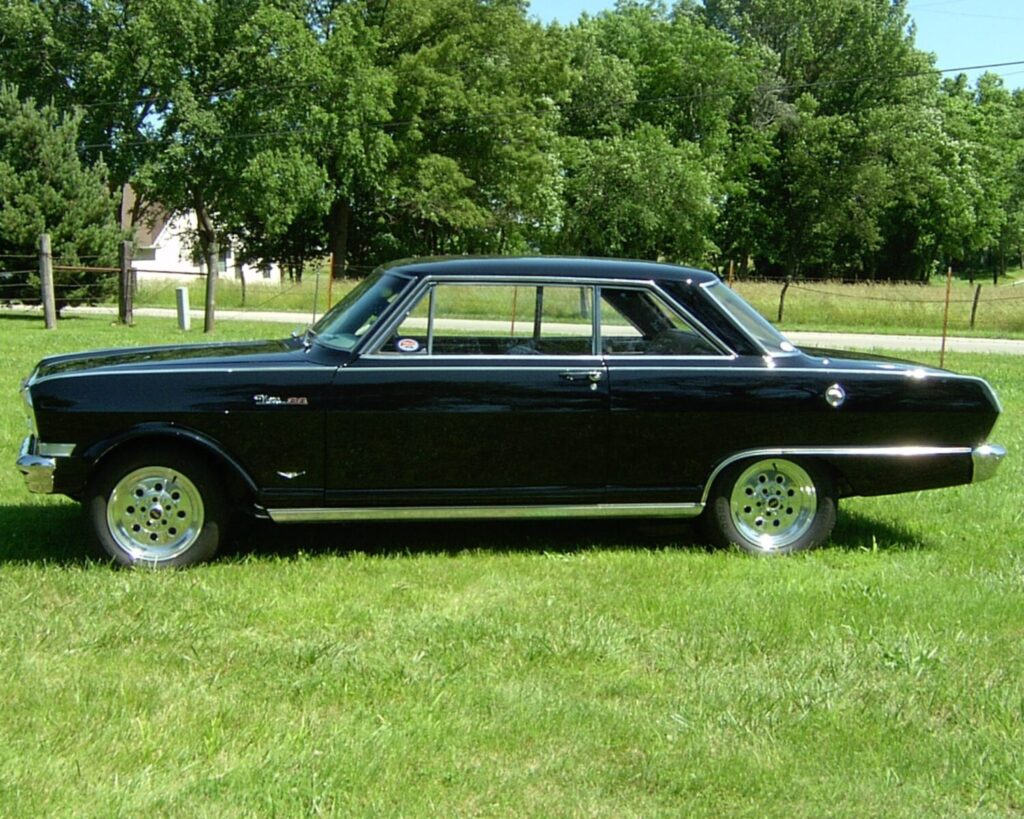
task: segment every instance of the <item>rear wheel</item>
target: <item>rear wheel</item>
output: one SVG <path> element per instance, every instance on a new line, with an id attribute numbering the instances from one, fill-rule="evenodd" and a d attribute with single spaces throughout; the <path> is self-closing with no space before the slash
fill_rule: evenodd
<path id="1" fill-rule="evenodd" d="M 226 518 L 226 505 L 218 476 L 203 460 L 188 453 L 179 453 L 163 447 L 152 447 L 116 459 L 102 469 L 92 484 L 87 506 L 95 536 L 102 548 L 121 565 L 161 567 L 187 566 L 211 558 L 221 542 Z"/>
<path id="2" fill-rule="evenodd" d="M 736 544 L 748 552 L 761 555 L 791 553 L 816 546 L 828 539 L 835 522 L 837 502 L 831 477 L 824 469 L 812 462 L 800 463 L 782 458 L 769 458 L 738 463 L 727 468 L 715 482 L 705 515 L 712 540 L 720 545 Z"/>

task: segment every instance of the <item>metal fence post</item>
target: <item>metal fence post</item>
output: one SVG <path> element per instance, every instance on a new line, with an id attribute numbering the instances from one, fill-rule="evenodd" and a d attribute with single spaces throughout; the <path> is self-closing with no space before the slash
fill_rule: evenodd
<path id="1" fill-rule="evenodd" d="M 41 286 L 41 298 L 43 306 L 44 318 L 46 329 L 56 329 L 56 314 L 50 236 L 46 232 L 39 236 L 39 271 Z"/>
<path id="2" fill-rule="evenodd" d="M 975 291 L 972 306 L 969 326 L 972 331 L 975 327 L 975 323 L 982 285 L 978 284 Z"/>
<path id="3" fill-rule="evenodd" d="M 784 309 L 784 304 L 787 291 L 792 281 L 792 277 L 788 275 L 781 291 L 779 304 L 777 320 L 779 324 L 783 321 Z"/>
<path id="4" fill-rule="evenodd" d="M 128 241 L 122 241 L 120 246 L 119 263 L 119 285 L 118 318 L 120 324 L 133 325 L 134 276 L 131 267 L 132 243 Z"/>
<path id="5" fill-rule="evenodd" d="M 950 265 L 947 270 L 947 274 L 943 320 L 942 335 L 940 351 L 940 361 L 939 366 L 943 368 L 947 342 L 949 313 L 952 282 L 952 269 Z"/>

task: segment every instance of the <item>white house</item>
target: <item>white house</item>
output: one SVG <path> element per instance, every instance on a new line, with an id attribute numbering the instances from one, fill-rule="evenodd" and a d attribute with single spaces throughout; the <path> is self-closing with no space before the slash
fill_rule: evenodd
<path id="1" fill-rule="evenodd" d="M 206 265 L 190 238 L 195 236 L 196 218 L 194 211 L 171 217 L 165 210 L 156 206 L 148 209 L 135 227 L 135 247 L 132 264 L 139 281 L 179 279 L 184 282 L 206 274 Z M 240 263 L 237 256 L 237 248 L 230 244 L 220 250 L 219 276 L 223 278 L 244 279 L 246 283 L 254 282 L 276 284 L 281 280 L 280 268 L 276 265 L 261 267 Z M 125 224 L 124 214 L 133 206 L 134 195 L 130 188 L 124 195 L 122 224 Z"/>

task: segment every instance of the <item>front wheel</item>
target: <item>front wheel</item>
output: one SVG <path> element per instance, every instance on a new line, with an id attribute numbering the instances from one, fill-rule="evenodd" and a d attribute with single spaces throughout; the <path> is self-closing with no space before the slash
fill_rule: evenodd
<path id="1" fill-rule="evenodd" d="M 714 483 L 705 517 L 711 539 L 719 545 L 735 544 L 750 553 L 761 555 L 790 553 L 814 547 L 827 540 L 835 523 L 837 504 L 832 478 L 824 469 L 812 462 L 798 463 L 782 457 L 740 462 L 726 469 Z"/>
<path id="2" fill-rule="evenodd" d="M 204 461 L 187 453 L 179 453 L 163 447 L 152 447 L 115 460 L 103 467 L 91 485 L 87 507 L 94 533 L 101 547 L 120 564 L 127 566 L 142 565 L 158 568 L 187 566 L 209 559 L 216 552 L 223 535 L 226 505 L 218 476 Z"/>

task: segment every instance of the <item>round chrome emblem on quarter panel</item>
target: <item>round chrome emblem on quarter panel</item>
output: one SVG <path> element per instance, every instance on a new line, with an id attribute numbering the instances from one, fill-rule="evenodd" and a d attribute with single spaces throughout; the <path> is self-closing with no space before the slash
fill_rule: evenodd
<path id="1" fill-rule="evenodd" d="M 846 399 L 846 392 L 842 386 L 837 383 L 828 387 L 825 393 L 825 400 L 832 408 L 838 408 L 844 404 Z"/>

